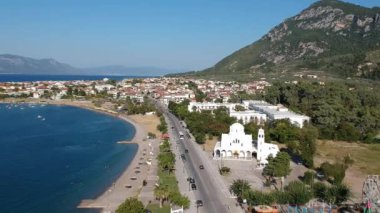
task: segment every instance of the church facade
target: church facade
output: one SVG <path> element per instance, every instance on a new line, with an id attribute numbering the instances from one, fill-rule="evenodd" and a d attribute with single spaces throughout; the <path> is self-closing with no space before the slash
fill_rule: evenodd
<path id="1" fill-rule="evenodd" d="M 260 166 L 264 166 L 268 163 L 267 158 L 270 156 L 275 157 L 279 151 L 278 145 L 267 143 L 265 143 L 265 137 L 264 130 L 260 129 L 258 132 L 258 136 L 256 141 L 253 141 L 251 134 L 245 134 L 243 125 L 239 123 L 235 123 L 230 126 L 230 130 L 228 134 L 222 134 L 220 141 L 215 145 L 213 155 L 214 159 L 237 160 L 251 160 L 255 157 L 258 161 Z"/>

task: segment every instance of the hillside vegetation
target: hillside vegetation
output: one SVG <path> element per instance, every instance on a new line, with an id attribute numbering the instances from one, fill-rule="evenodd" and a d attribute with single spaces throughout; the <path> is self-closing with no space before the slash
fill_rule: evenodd
<path id="1" fill-rule="evenodd" d="M 379 134 L 380 128 L 380 95 L 378 92 L 379 86 L 367 87 L 360 84 L 353 84 L 334 82 L 323 85 L 319 85 L 319 83 L 303 82 L 296 84 L 290 84 L 278 82 L 267 88 L 263 94 L 260 94 L 258 98 L 263 99 L 273 104 L 284 104 L 293 110 L 310 116 L 312 124 L 319 129 L 319 137 L 322 139 L 327 139 L 349 141 L 363 141 L 370 142 L 375 141 L 375 137 Z"/>
<path id="2" fill-rule="evenodd" d="M 214 66 L 201 72 L 191 72 L 184 75 L 221 78 L 225 76 L 233 78 L 244 76 L 244 79 L 262 76 L 278 76 L 279 73 L 291 75 L 295 72 L 318 72 L 323 71 L 324 75 L 342 78 L 351 77 L 356 77 L 380 80 L 380 7 L 368 8 L 336 0 L 320 0 L 293 17 L 287 19 L 275 27 L 257 41 L 231 54 L 223 59 Z"/>

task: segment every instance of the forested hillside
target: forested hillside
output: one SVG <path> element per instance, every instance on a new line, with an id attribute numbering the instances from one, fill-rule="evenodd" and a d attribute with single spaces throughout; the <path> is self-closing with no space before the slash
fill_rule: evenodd
<path id="1" fill-rule="evenodd" d="M 380 133 L 380 100 L 379 87 L 364 86 L 360 84 L 354 84 L 333 82 L 322 85 L 316 82 L 301 82 L 297 84 L 283 83 L 278 82 L 267 88 L 265 92 L 259 97 L 273 104 L 283 104 L 295 111 L 303 113 L 311 117 L 311 123 L 319 129 L 320 138 L 337 140 L 354 141 L 360 140 L 370 142 L 375 140 L 375 136 Z"/>

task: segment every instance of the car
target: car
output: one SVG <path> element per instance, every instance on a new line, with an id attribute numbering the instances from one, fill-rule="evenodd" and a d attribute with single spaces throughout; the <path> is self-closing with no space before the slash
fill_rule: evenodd
<path id="1" fill-rule="evenodd" d="M 188 153 L 189 152 L 188 149 L 185 149 L 185 153 Z"/>
<path id="2" fill-rule="evenodd" d="M 192 184 L 196 182 L 195 181 L 194 178 L 190 177 L 188 177 L 187 180 L 189 182 Z"/>
<path id="3" fill-rule="evenodd" d="M 199 166 L 200 169 L 204 169 L 204 166 L 202 165 Z"/>
<path id="4" fill-rule="evenodd" d="M 196 203 L 197 207 L 202 206 L 203 206 L 203 201 L 201 200 L 197 200 Z"/>
<path id="5" fill-rule="evenodd" d="M 191 185 L 191 189 L 194 190 L 198 189 L 197 188 L 195 184 L 196 183 L 192 183 Z"/>
<path id="6" fill-rule="evenodd" d="M 181 154 L 181 159 L 185 160 L 186 159 L 184 154 Z"/>

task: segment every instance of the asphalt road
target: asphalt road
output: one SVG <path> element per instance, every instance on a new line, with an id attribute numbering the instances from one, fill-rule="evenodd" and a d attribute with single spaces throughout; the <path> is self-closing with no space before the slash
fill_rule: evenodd
<path id="1" fill-rule="evenodd" d="M 194 192 L 196 199 L 203 201 L 203 206 L 198 208 L 199 213 L 203 212 L 212 213 L 212 212 L 219 213 L 225 213 L 230 212 L 227 202 L 226 198 L 221 189 L 213 177 L 215 175 L 208 171 L 207 165 L 203 170 L 198 167 L 205 164 L 201 159 L 203 159 L 199 150 L 196 149 L 197 144 L 186 136 L 187 130 L 183 128 L 179 120 L 164 107 L 159 103 L 156 104 L 162 111 L 166 117 L 170 122 L 177 137 L 179 138 L 179 131 L 183 132 L 185 136 L 184 139 L 180 139 L 177 142 L 179 148 L 182 149 L 181 153 L 185 154 L 186 158 L 184 162 L 185 169 L 190 176 L 195 179 L 195 183 L 198 188 Z M 187 149 L 189 153 L 185 153 L 185 149 Z"/>

